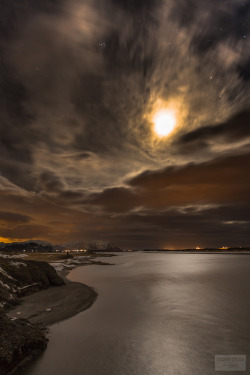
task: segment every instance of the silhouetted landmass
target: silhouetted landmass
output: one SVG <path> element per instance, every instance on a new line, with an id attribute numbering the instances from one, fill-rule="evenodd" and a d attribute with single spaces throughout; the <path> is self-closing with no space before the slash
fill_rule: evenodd
<path id="1" fill-rule="evenodd" d="M 42 329 L 24 319 L 11 320 L 5 314 L 7 309 L 19 303 L 19 297 L 26 295 L 53 285 L 56 286 L 64 285 L 64 281 L 56 272 L 52 266 L 45 262 L 32 261 L 28 261 L 21 258 L 8 258 L 0 257 L 0 348 L 0 373 L 4 375 L 12 369 L 23 360 L 29 360 L 40 351 L 45 349 L 47 345 L 47 341 Z"/>
<path id="2" fill-rule="evenodd" d="M 47 242 L 41 241 L 34 241 L 29 241 L 8 243 L 0 243 L 0 249 L 6 252 L 41 252 L 39 253 L 46 252 L 59 252 L 79 250 L 84 250 L 90 252 L 96 251 L 100 251 L 120 252 L 122 251 L 117 245 L 111 242 L 108 243 L 103 241 L 90 241 L 92 242 L 84 241 L 75 241 L 63 244 L 53 245 Z"/>
<path id="3" fill-rule="evenodd" d="M 122 252 L 123 250 L 118 247 L 118 246 L 112 243 L 109 243 L 105 248 L 99 249 L 93 249 L 94 252 Z"/>
<path id="4" fill-rule="evenodd" d="M 53 252 L 54 250 L 52 245 L 50 244 L 45 244 L 47 245 L 37 243 L 35 242 L 15 242 L 17 243 L 4 244 L 6 245 L 2 247 L 3 250 L 9 252 L 19 252 L 23 251 L 32 252 L 32 251 L 39 252 Z"/>
<path id="5" fill-rule="evenodd" d="M 23 361 L 23 366 L 25 362 L 31 361 L 33 358 L 47 347 L 47 340 L 42 330 L 36 325 L 29 324 L 25 319 L 18 319 L 14 321 L 10 319 L 0 310 L 0 333 L 1 331 L 0 340 L 0 373 L 4 375 L 12 370 Z"/>
<path id="6" fill-rule="evenodd" d="M 250 247 L 227 247 L 225 248 L 203 248 L 197 249 L 195 248 L 179 249 L 172 250 L 168 249 L 145 249 L 142 251 L 147 252 L 181 252 L 194 252 L 198 253 L 213 252 L 217 252 L 226 253 L 244 251 L 250 251 Z"/>

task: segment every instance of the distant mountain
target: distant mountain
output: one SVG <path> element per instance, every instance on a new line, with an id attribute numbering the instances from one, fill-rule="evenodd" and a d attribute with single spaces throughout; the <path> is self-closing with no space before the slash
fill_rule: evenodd
<path id="1" fill-rule="evenodd" d="M 51 244 L 47 242 L 43 241 L 35 240 L 29 240 L 31 241 L 17 242 L 9 243 L 5 243 L 3 247 L 4 251 L 15 252 L 25 251 L 30 252 L 34 251 L 37 252 L 53 252 L 54 250 Z"/>
<path id="2" fill-rule="evenodd" d="M 88 250 L 91 248 L 91 244 L 90 242 L 82 241 L 74 241 L 70 242 L 56 245 L 53 245 L 53 248 L 56 250 L 67 250 L 71 251 L 76 250 Z"/>
<path id="3" fill-rule="evenodd" d="M 18 252 L 23 251 L 32 252 L 48 252 L 63 251 L 67 250 L 71 251 L 76 250 L 99 251 L 103 251 L 120 252 L 122 251 L 116 244 L 103 241 L 75 241 L 67 243 L 57 245 L 53 245 L 49 242 L 38 240 L 29 240 L 29 241 L 6 243 L 0 243 L 0 249 L 11 252 Z"/>
<path id="4" fill-rule="evenodd" d="M 107 251 L 118 251 L 118 252 L 122 251 L 117 245 L 113 243 L 109 243 L 106 248 Z"/>
<path id="5" fill-rule="evenodd" d="M 25 244 L 36 243 L 37 245 L 46 246 L 51 246 L 53 245 L 49 242 L 41 240 L 30 240 L 26 241 L 20 242 Z"/>
<path id="6" fill-rule="evenodd" d="M 104 241 L 89 241 L 91 242 L 83 241 L 75 241 L 73 242 L 72 242 L 56 245 L 53 246 L 54 250 L 67 250 L 71 251 L 76 250 L 99 251 L 114 251 L 121 252 L 122 250 L 116 245 L 112 243 L 108 243 Z"/>

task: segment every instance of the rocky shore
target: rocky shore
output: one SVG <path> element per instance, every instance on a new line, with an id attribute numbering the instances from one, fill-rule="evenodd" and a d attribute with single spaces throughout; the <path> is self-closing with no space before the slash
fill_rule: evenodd
<path id="1" fill-rule="evenodd" d="M 84 284 L 69 281 L 64 276 L 65 285 L 62 287 L 51 287 L 45 290 L 42 290 L 36 293 L 23 297 L 21 301 L 21 305 L 10 310 L 7 314 L 8 317 L 14 319 L 21 317 L 28 320 L 31 324 L 36 324 L 41 327 L 45 327 L 66 319 L 90 307 L 94 302 L 97 296 L 96 290 Z"/>
<path id="2" fill-rule="evenodd" d="M 1 334 L 0 339 L 0 373 L 4 375 L 7 374 L 14 374 L 18 368 L 22 367 L 36 356 L 47 347 L 47 339 L 42 329 L 35 325 L 29 324 L 28 320 L 20 319 L 13 321 L 2 312 L 0 312 L 0 330 Z"/>
<path id="3" fill-rule="evenodd" d="M 80 265 L 81 261 L 71 265 L 67 264 L 65 269 L 62 265 L 59 271 L 61 276 L 58 275 L 54 268 L 46 262 L 32 261 L 11 257 L 0 257 L 0 370 L 0 374 L 5 375 L 11 375 L 30 361 L 47 346 L 46 329 L 47 326 L 68 318 L 81 311 L 90 307 L 98 296 L 94 289 L 80 283 L 73 283 L 66 279 L 66 275 L 70 268 Z"/>

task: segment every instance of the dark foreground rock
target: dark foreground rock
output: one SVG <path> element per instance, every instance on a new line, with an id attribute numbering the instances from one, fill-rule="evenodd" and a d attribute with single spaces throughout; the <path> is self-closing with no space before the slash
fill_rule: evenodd
<path id="1" fill-rule="evenodd" d="M 18 370 L 36 357 L 40 352 L 46 348 L 47 340 L 44 333 L 45 327 L 52 324 L 68 318 L 88 308 L 93 304 L 97 297 L 96 291 L 92 288 L 81 283 L 71 282 L 66 279 L 67 270 L 61 271 L 62 278 L 56 273 L 55 269 L 45 262 L 31 261 L 27 261 L 22 258 L 10 258 L 4 254 L 0 255 L 0 375 L 10 375 L 18 373 Z M 79 265 L 78 261 L 75 265 Z"/>
<path id="2" fill-rule="evenodd" d="M 43 329 L 36 325 L 31 324 L 28 320 L 22 319 L 17 319 L 19 315 L 12 320 L 5 315 L 8 309 L 20 303 L 20 297 L 33 293 L 36 291 L 47 289 L 51 286 L 61 286 L 65 285 L 64 281 L 48 263 L 35 261 L 27 261 L 23 259 L 8 258 L 0 257 L 0 374 L 5 375 L 11 371 L 21 362 L 30 360 L 41 351 L 46 348 L 46 338 Z"/>
<path id="3" fill-rule="evenodd" d="M 50 286 L 57 286 L 64 285 L 64 281 L 56 272 L 54 268 L 47 263 L 43 262 L 20 259 L 0 257 L 0 307 L 7 308 L 12 306 L 18 303 L 18 297 L 26 295 L 42 289 L 46 289 Z"/>
<path id="4" fill-rule="evenodd" d="M 0 333 L 1 331 L 0 340 L 0 374 L 4 375 L 11 372 L 17 365 L 24 361 L 32 360 L 33 356 L 36 355 L 46 348 L 47 342 L 45 335 L 39 327 L 31 324 L 25 320 L 19 319 L 12 321 L 1 312 L 0 313 Z"/>

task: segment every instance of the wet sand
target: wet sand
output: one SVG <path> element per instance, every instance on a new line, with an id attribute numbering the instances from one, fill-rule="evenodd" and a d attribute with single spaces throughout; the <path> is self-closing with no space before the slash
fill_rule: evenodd
<path id="1" fill-rule="evenodd" d="M 64 278 L 65 285 L 61 286 L 49 287 L 49 288 L 24 297 L 20 299 L 21 304 L 7 313 L 7 316 L 11 318 L 27 318 L 31 324 L 38 324 L 43 327 L 45 327 L 66 319 L 88 308 L 93 304 L 97 297 L 97 292 L 92 288 L 84 284 L 70 281 L 66 278 L 65 273 L 61 275 L 58 271 L 58 274 Z"/>

